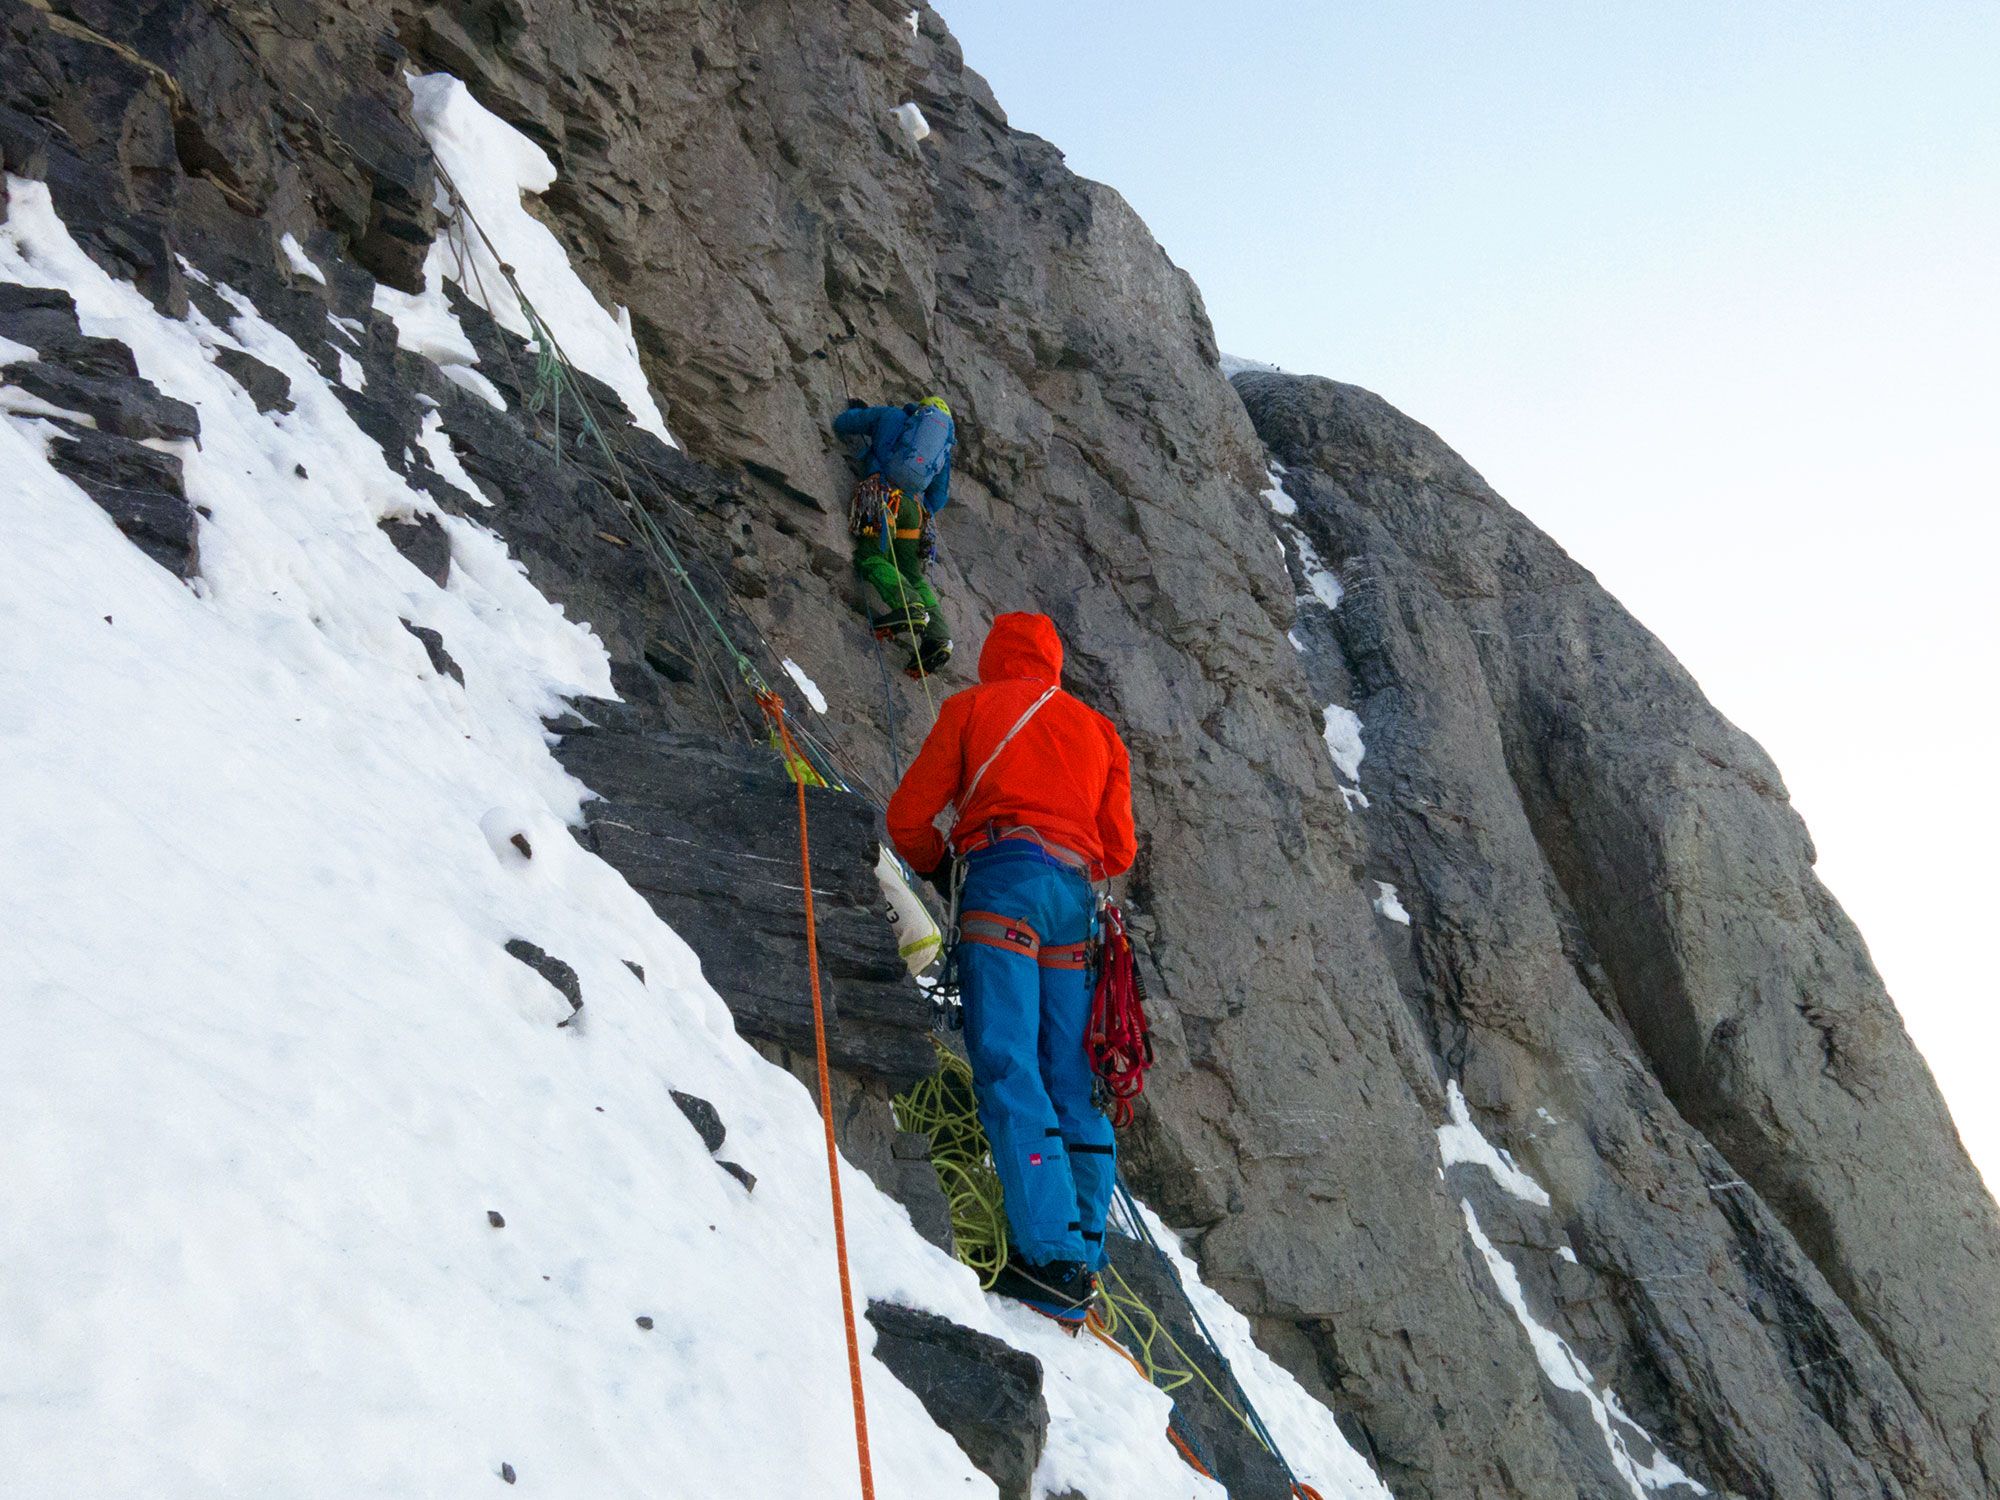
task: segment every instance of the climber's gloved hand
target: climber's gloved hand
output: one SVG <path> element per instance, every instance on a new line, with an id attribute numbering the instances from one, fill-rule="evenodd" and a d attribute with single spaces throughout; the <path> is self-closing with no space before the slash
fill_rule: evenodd
<path id="1" fill-rule="evenodd" d="M 866 408 L 867 403 L 858 398 L 849 397 L 846 404 L 846 409 L 852 411 Z"/>
<path id="2" fill-rule="evenodd" d="M 952 860 L 948 857 L 931 870 L 919 873 L 921 879 L 930 885 L 942 900 L 948 903 L 950 899 L 952 876 Z"/>

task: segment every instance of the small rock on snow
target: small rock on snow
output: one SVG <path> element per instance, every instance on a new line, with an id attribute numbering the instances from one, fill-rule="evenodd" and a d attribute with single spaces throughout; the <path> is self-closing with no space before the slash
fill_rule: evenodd
<path id="1" fill-rule="evenodd" d="M 753 1192 L 757 1181 L 756 1176 L 737 1163 L 726 1160 L 718 1160 L 716 1164 L 741 1183 L 747 1192 Z"/>
<path id="2" fill-rule="evenodd" d="M 697 1132 L 711 1155 L 719 1149 L 726 1139 L 727 1129 L 714 1106 L 704 1098 L 677 1090 L 670 1090 L 671 1098 Z"/>
<path id="3" fill-rule="evenodd" d="M 583 1004 L 579 977 L 570 965 L 548 954 L 538 946 L 520 937 L 508 940 L 505 949 L 509 954 L 538 973 L 563 995 L 571 1005 L 573 1013 L 581 1010 Z"/>
<path id="4" fill-rule="evenodd" d="M 441 634 L 433 628 L 417 625 L 405 618 L 402 624 L 424 647 L 433 670 L 440 675 L 450 676 L 463 687 L 464 681 L 463 671 L 444 647 Z"/>
<path id="5" fill-rule="evenodd" d="M 503 1216 L 498 1210 L 487 1210 L 487 1217 L 490 1227 L 501 1228 L 505 1227 L 505 1221 Z"/>
<path id="6" fill-rule="evenodd" d="M 645 1330 L 651 1330 L 654 1326 L 654 1320 L 651 1316 L 640 1315 L 635 1320 L 638 1327 Z"/>

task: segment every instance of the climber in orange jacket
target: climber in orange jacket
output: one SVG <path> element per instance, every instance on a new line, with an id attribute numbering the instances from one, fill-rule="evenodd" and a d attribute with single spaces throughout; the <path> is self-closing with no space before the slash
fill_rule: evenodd
<path id="1" fill-rule="evenodd" d="M 953 857 L 964 859 L 956 958 L 964 998 L 966 1043 L 982 1118 L 1002 1185 L 1013 1251 L 994 1288 L 1067 1322 L 1084 1318 L 1103 1259 L 1105 1222 L 1116 1177 L 1113 1125 L 1093 1102 L 1094 1074 L 1083 1043 L 1092 999 L 1087 954 L 1098 916 L 1093 882 L 1126 872 L 1136 853 L 1127 750 L 1109 720 L 1059 688 L 1063 649 L 1052 622 L 1040 614 L 1011 613 L 996 619 L 979 659 L 979 685 L 952 695 L 886 809 L 889 835 L 910 865 L 939 883 Z"/>
<path id="2" fill-rule="evenodd" d="M 932 824 L 947 805 L 956 806 L 957 821 L 950 852 L 964 855 L 986 844 L 992 824 L 1033 831 L 1066 854 L 1092 878 L 1111 878 L 1129 869 L 1136 852 L 1126 746 L 1109 720 L 1059 688 L 1064 648 L 1052 622 L 1044 614 L 1010 613 L 998 616 L 980 654 L 978 685 L 947 697 L 923 746 L 887 806 L 888 831 L 899 852 L 918 872 L 933 873 L 947 859 L 947 840 Z M 1003 758 L 989 765 L 968 803 L 959 803 L 960 792 L 1030 705 L 1053 689 L 1052 697 L 1018 733 Z"/>

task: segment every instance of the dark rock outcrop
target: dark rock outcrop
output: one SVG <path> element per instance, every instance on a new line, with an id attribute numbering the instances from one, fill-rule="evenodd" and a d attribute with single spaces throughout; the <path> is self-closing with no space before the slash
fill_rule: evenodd
<path id="1" fill-rule="evenodd" d="M 707 1150 L 712 1154 L 719 1151 L 728 1134 L 719 1113 L 711 1102 L 698 1096 L 674 1089 L 671 1093 L 672 1099 L 697 1132 Z"/>
<path id="2" fill-rule="evenodd" d="M 995 1481 L 1002 1500 L 1031 1500 L 1033 1475 L 1046 1440 L 1048 1413 L 1039 1361 L 993 1338 L 924 1311 L 878 1301 L 869 1303 L 866 1316 L 877 1332 L 874 1353 L 919 1399 L 934 1421 L 954 1438 L 976 1467 Z"/>
<path id="3" fill-rule="evenodd" d="M 214 363 L 251 397 L 258 410 L 265 413 L 285 413 L 294 410 L 288 377 L 242 350 L 222 348 L 215 352 Z"/>
<path id="4" fill-rule="evenodd" d="M 448 676 L 463 686 L 465 681 L 463 671 L 445 647 L 441 633 L 434 628 L 417 625 L 406 619 L 401 622 L 409 633 L 423 646 L 433 670 L 442 676 Z M 518 833 L 515 837 L 518 847 L 527 843 Z M 532 857 L 531 848 L 523 848 L 525 857 Z"/>
<path id="5" fill-rule="evenodd" d="M 448 582 L 451 562 L 449 539 L 437 517 L 425 515 L 385 518 L 378 524 L 401 555 L 426 577 L 442 588 Z"/>
<path id="6" fill-rule="evenodd" d="M 622 873 L 701 956 L 704 974 L 727 999 L 744 1034 L 811 1052 L 812 1025 L 797 847 L 796 790 L 776 752 L 721 744 L 710 737 L 588 728 L 567 734 L 558 750 L 565 767 L 600 794 L 587 806 L 582 841 Z M 809 795 L 822 984 L 831 1057 L 849 1072 L 907 1082 L 930 1069 L 929 1005 L 911 982 L 884 918 L 873 866 L 880 835 L 877 816 L 860 798 L 814 788 Z"/>
<path id="7" fill-rule="evenodd" d="M 139 374 L 131 353 L 122 343 L 83 334 L 72 298 L 60 290 L 0 283 L 0 336 L 34 350 L 37 357 L 6 365 L 0 379 L 62 414 L 48 417 L 61 433 L 48 448 L 55 467 L 92 497 L 127 537 L 151 558 L 181 578 L 192 578 L 198 570 L 197 511 L 185 493 L 180 458 L 147 444 L 197 438 L 200 422 L 192 406 L 163 394 Z"/>
<path id="8" fill-rule="evenodd" d="M 525 939 L 515 938 L 505 943 L 505 951 L 524 965 L 534 970 L 570 1004 L 571 1017 L 558 1024 L 566 1025 L 584 1007 L 580 979 L 570 964 L 547 953 L 537 945 Z"/>

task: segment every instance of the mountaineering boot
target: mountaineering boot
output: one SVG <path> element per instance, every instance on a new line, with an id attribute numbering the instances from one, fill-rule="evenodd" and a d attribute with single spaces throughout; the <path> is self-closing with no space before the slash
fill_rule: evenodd
<path id="1" fill-rule="evenodd" d="M 952 641 L 920 640 L 913 651 L 911 658 L 905 669 L 906 675 L 918 680 L 937 674 L 952 658 Z"/>
<path id="2" fill-rule="evenodd" d="M 877 638 L 885 640 L 900 636 L 916 641 L 929 623 L 930 617 L 928 609 L 919 603 L 889 610 L 872 618 L 871 624 Z"/>
<path id="3" fill-rule="evenodd" d="M 1081 1324 L 1097 1291 L 1095 1276 L 1079 1261 L 1056 1261 L 1041 1265 L 1030 1264 L 1017 1254 L 1010 1256 L 990 1289 L 994 1293 L 1012 1298 L 1059 1322 Z"/>

